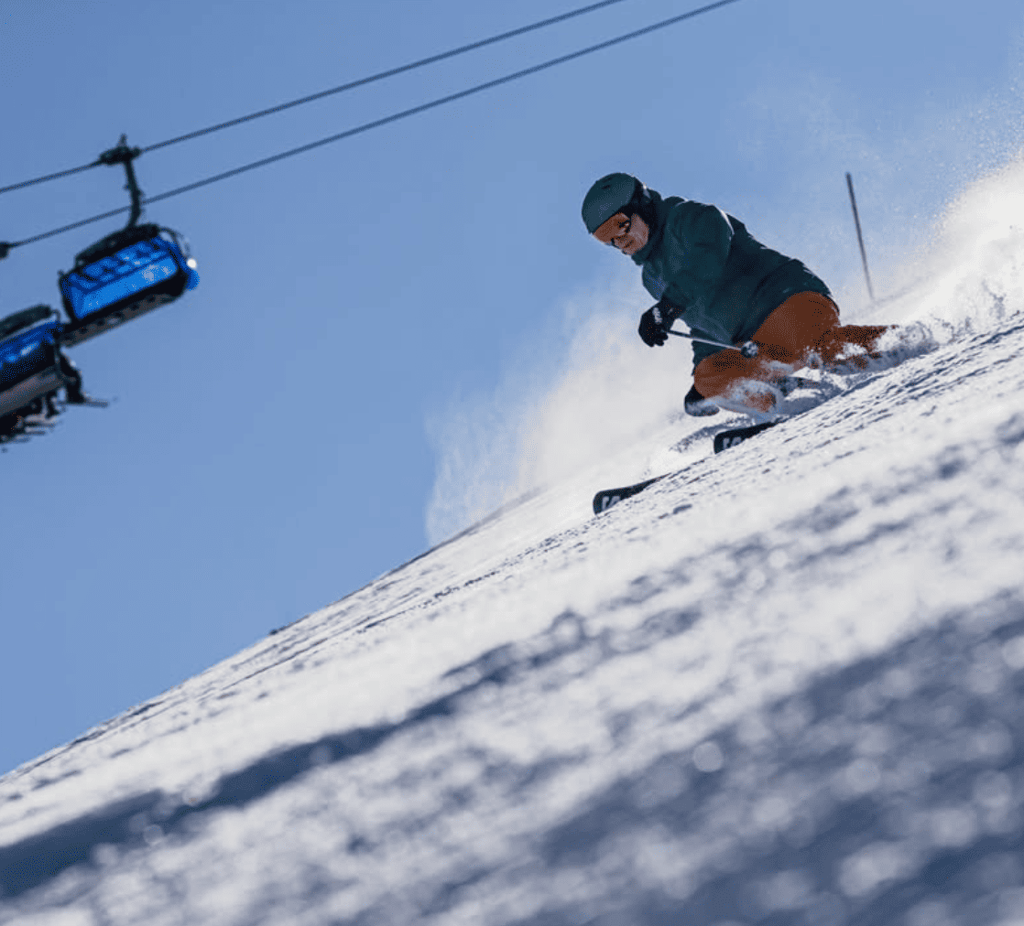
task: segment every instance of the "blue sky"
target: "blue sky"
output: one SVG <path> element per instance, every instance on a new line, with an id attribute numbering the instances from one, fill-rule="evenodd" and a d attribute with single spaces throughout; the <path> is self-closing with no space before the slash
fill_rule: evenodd
<path id="1" fill-rule="evenodd" d="M 199 263 L 201 285 L 178 302 L 72 351 L 90 393 L 115 400 L 107 409 L 71 409 L 56 432 L 0 455 L 4 499 L 0 667 L 0 772 L 27 760 L 243 648 L 273 629 L 337 599 L 429 547 L 425 522 L 440 459 L 474 459 L 450 443 L 467 430 L 484 446 L 512 396 L 554 375 L 572 344 L 571 305 L 602 302 L 629 271 L 583 233 L 578 204 L 592 180 L 610 170 L 629 169 L 663 192 L 716 203 L 744 220 L 761 239 L 807 260 L 835 287 L 850 318 L 864 312 L 865 296 L 843 174 L 854 173 L 878 291 L 896 287 L 943 206 L 969 180 L 1019 150 L 1024 66 L 1024 12 L 1018 0 L 990 0 L 973 8 L 931 0 L 743 0 L 726 8 L 518 82 L 150 207 L 145 217 L 187 234 Z M 583 3 L 349 2 L 60 2 L 8 0 L 0 7 L 1 185 L 91 161 L 126 132 L 130 144 L 144 146 L 569 10 Z M 139 184 L 149 196 L 422 103 L 694 8 L 674 0 L 627 0 L 606 10 L 476 53 L 138 159 Z M 127 203 L 121 173 L 105 168 L 0 197 L 0 240 L 16 240 Z M 56 277 L 79 250 L 120 225 L 115 219 L 15 250 L 0 265 L 0 313 L 57 300 Z M 631 331 L 645 305 L 640 289 L 621 323 Z M 680 353 L 680 398 L 688 387 L 688 357 Z"/>

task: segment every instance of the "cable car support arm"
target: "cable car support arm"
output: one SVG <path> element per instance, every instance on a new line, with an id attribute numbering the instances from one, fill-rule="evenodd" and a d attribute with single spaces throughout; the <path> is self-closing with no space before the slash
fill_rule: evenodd
<path id="1" fill-rule="evenodd" d="M 125 227 L 130 228 L 135 226 L 142 214 L 142 192 L 138 186 L 132 161 L 142 153 L 139 147 L 129 147 L 126 142 L 126 135 L 122 134 L 117 146 L 102 153 L 97 160 L 100 164 L 110 165 L 123 164 L 126 174 L 127 182 L 126 186 L 131 198 L 131 210 L 129 219 Z"/>

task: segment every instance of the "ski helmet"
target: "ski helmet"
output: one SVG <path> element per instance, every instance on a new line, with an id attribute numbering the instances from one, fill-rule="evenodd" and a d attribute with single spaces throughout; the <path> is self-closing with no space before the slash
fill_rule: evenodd
<path id="1" fill-rule="evenodd" d="M 588 232 L 592 234 L 611 217 L 620 212 L 630 215 L 639 211 L 642 204 L 650 198 L 646 188 L 636 177 L 623 173 L 612 173 L 595 182 L 585 196 L 582 207 L 582 217 Z"/>

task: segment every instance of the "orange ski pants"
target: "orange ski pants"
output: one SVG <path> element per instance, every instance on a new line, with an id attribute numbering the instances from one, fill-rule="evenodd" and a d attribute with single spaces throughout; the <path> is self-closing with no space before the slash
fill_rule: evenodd
<path id="1" fill-rule="evenodd" d="M 759 347 L 758 357 L 744 358 L 738 349 L 723 349 L 700 362 L 694 372 L 694 385 L 701 395 L 713 401 L 719 398 L 763 412 L 770 411 L 776 401 L 774 390 L 757 387 L 757 383 L 774 384 L 795 371 L 817 360 L 827 366 L 837 361 L 852 347 L 871 353 L 877 341 L 889 326 L 841 325 L 837 305 L 826 296 L 813 292 L 801 292 L 790 297 L 771 313 L 752 337 Z"/>

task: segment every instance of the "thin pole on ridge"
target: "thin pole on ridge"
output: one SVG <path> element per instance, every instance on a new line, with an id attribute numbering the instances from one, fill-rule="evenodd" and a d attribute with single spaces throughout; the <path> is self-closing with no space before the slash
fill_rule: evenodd
<path id="1" fill-rule="evenodd" d="M 847 171 L 846 176 L 847 185 L 854 218 L 858 242 L 870 300 L 873 305 L 876 301 L 874 294 L 867 261 L 866 253 L 856 199 L 851 174 Z"/>

